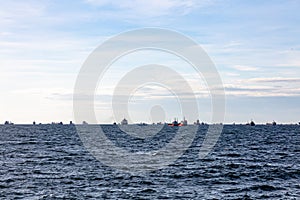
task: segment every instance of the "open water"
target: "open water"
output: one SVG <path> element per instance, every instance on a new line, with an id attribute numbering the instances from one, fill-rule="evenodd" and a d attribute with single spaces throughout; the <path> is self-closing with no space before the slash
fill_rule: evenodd
<path id="1" fill-rule="evenodd" d="M 194 142 L 184 154 L 172 164 L 165 168 L 151 172 L 134 174 L 123 172 L 105 165 L 91 155 L 83 145 L 74 125 L 1 125 L 0 130 L 0 199 L 141 199 L 300 199 L 300 126 L 292 125 L 263 126 L 225 125 L 222 134 L 212 151 L 203 159 L 198 158 L 199 150 L 208 126 L 199 126 Z M 116 128 L 117 126 L 107 125 L 102 127 L 111 140 L 115 140 L 115 144 L 127 149 L 139 150 L 158 149 L 174 135 L 176 127 L 167 127 L 159 134 L 150 139 L 132 138 Z"/>

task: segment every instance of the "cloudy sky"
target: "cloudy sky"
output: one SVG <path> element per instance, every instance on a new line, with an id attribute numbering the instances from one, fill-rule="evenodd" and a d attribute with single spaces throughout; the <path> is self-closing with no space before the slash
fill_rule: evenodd
<path id="1" fill-rule="evenodd" d="M 57 1 L 53 0 L 1 1 L 0 18 L 0 122 L 7 120 L 17 123 L 30 123 L 34 120 L 43 123 L 55 121 L 67 122 L 74 119 L 72 95 L 77 76 L 83 63 L 91 52 L 104 41 L 122 32 L 138 28 L 151 27 L 165 28 L 177 31 L 195 40 L 208 54 L 213 61 L 222 79 L 226 95 L 226 108 L 225 123 L 244 123 L 252 119 L 259 123 L 265 123 L 274 120 L 280 123 L 295 123 L 300 121 L 300 16 L 299 12 L 300 1 L 294 0 L 247 1 L 223 0 L 155 0 L 151 1 L 137 0 L 130 1 L 122 0 L 111 1 L 105 0 Z M 211 108 L 209 96 L 202 80 L 184 62 L 164 53 L 142 51 L 121 59 L 110 68 L 99 87 L 95 99 L 95 112 L 100 123 L 110 123 L 115 120 L 112 114 L 111 97 L 113 89 L 120 78 L 135 66 L 153 62 L 162 63 L 175 69 L 185 77 L 197 95 L 200 120 L 210 122 Z M 181 118 L 180 106 L 175 98 L 169 98 L 172 93 L 164 88 L 153 84 L 139 88 L 132 96 L 129 107 L 134 122 L 144 121 L 151 122 L 151 107 L 157 108 L 159 104 L 165 111 L 165 120 L 169 121 L 174 117 Z M 158 108 L 156 113 L 163 113 Z M 187 119 L 191 122 L 196 119 Z"/>

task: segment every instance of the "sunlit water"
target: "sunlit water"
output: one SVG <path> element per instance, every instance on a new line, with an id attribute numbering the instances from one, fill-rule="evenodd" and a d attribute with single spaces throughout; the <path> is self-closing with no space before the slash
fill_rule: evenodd
<path id="1" fill-rule="evenodd" d="M 119 171 L 104 165 L 90 154 L 83 145 L 74 126 L 66 125 L 1 125 L 0 130 L 0 199 L 22 198 L 27 199 L 62 199 L 69 198 L 86 199 L 91 198 L 100 199 L 105 198 L 126 199 L 130 198 L 145 199 L 170 198 L 203 199 L 300 199 L 300 126 L 232 126 L 226 125 L 214 149 L 203 159 L 198 158 L 199 150 L 208 126 L 200 126 L 195 139 L 190 148 L 173 164 L 166 168 L 147 173 L 132 174 Z M 133 137 L 121 131 L 115 126 L 102 126 L 108 137 L 118 146 L 133 152 L 151 150 L 157 150 L 165 145 L 174 136 L 176 127 L 167 127 L 160 133 L 150 138 L 142 139 Z"/>

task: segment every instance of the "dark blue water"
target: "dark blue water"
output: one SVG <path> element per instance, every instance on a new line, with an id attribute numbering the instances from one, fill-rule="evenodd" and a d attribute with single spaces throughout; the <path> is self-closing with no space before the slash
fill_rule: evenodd
<path id="1" fill-rule="evenodd" d="M 104 165 L 93 157 L 84 147 L 78 135 L 74 126 L 60 125 L 9 125 L 0 127 L 0 199 L 87 199 L 91 198 L 98 199 L 108 198 L 113 199 L 174 199 L 178 198 L 191 199 L 300 199 L 300 126 L 257 126 L 253 127 L 247 126 L 225 126 L 219 140 L 213 150 L 203 159 L 198 158 L 199 149 L 207 128 L 201 125 L 192 146 L 175 162 L 167 168 L 147 173 L 133 174 L 122 172 Z M 147 140 L 135 139 L 121 134 L 114 134 L 116 127 L 110 126 L 103 126 L 108 136 L 118 146 L 136 151 L 140 148 L 148 150 L 159 148 L 172 137 L 172 130 L 169 126 L 159 135 Z"/>

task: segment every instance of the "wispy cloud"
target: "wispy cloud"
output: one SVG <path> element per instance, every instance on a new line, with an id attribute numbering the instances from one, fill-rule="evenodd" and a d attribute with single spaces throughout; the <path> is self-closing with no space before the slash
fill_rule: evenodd
<path id="1" fill-rule="evenodd" d="M 11 26 L 10 27 L 17 25 L 21 25 L 23 27 L 26 27 L 25 21 L 29 20 L 33 20 L 35 18 L 39 19 L 38 18 L 44 14 L 45 8 L 45 4 L 37 2 L 33 3 L 21 1 L 17 0 L 18 1 L 1 1 L 1 5 L 2 9 L 0 9 L 0 25 L 3 27 Z M 23 22 L 23 24 L 20 24 L 20 22 Z"/>
<path id="2" fill-rule="evenodd" d="M 265 83 L 288 83 L 286 84 L 291 83 L 296 83 L 294 82 L 300 83 L 300 78 L 295 78 L 279 77 L 268 77 L 264 78 L 255 78 L 249 79 L 250 82 Z"/>
<path id="3" fill-rule="evenodd" d="M 300 78 L 276 77 L 267 77 L 263 78 L 259 77 L 261 78 L 239 79 L 233 80 L 229 83 L 224 84 L 226 95 L 233 95 L 239 97 L 247 96 L 248 97 L 275 97 L 300 96 Z"/>
<path id="4" fill-rule="evenodd" d="M 101 7 L 110 6 L 119 11 L 126 12 L 131 15 L 130 17 L 136 17 L 134 18 L 145 17 L 153 17 L 164 16 L 176 13 L 176 14 L 183 15 L 190 13 L 193 10 L 203 6 L 211 4 L 212 1 L 206 0 L 197 1 L 195 0 L 188 0 L 184 1 L 178 0 L 154 0 L 150 1 L 144 0 L 135 0 L 131 1 L 121 0 L 112 1 L 106 0 L 86 0 L 87 3 L 91 5 Z"/>
<path id="5" fill-rule="evenodd" d="M 251 66 L 239 65 L 234 65 L 232 68 L 239 71 L 258 71 L 259 69 L 259 68 Z"/>

